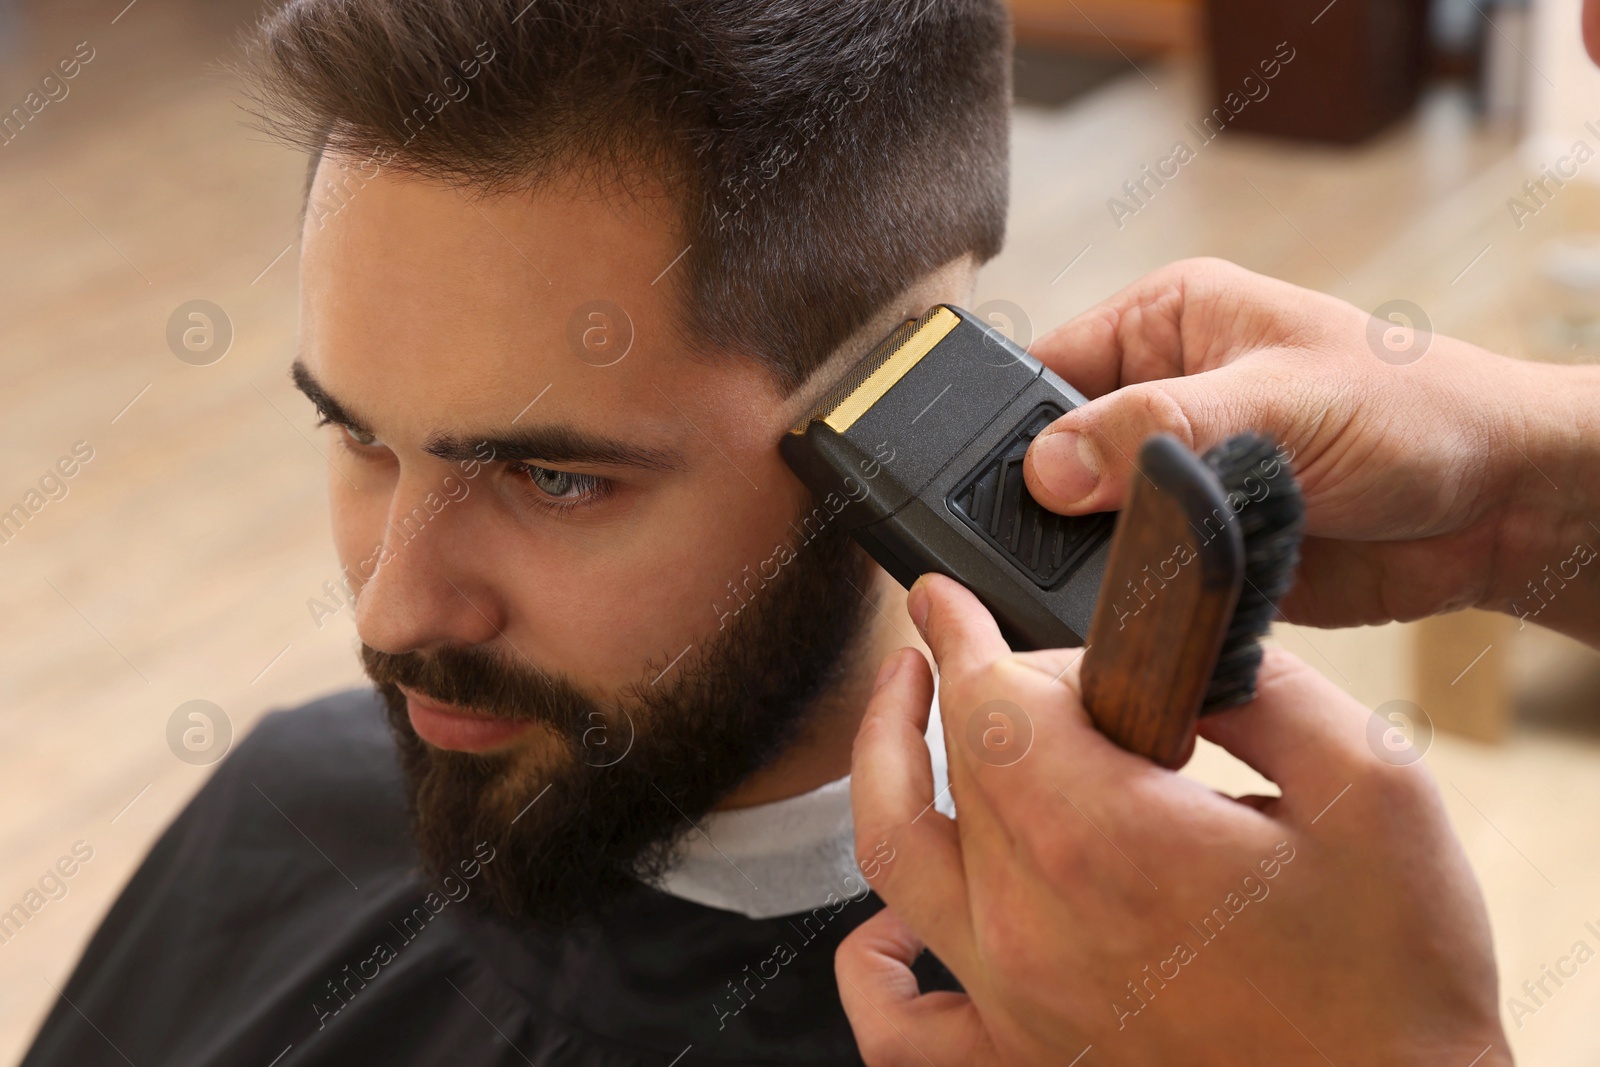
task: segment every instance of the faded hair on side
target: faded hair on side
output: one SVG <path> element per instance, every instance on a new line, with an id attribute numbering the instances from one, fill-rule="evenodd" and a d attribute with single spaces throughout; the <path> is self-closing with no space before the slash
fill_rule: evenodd
<path id="1" fill-rule="evenodd" d="M 1009 20 L 999 0 L 293 0 L 265 16 L 243 43 L 240 69 L 252 86 L 253 112 L 265 131 L 318 157 L 324 153 L 373 160 L 401 174 L 477 188 L 487 195 L 513 192 L 574 171 L 607 180 L 645 172 L 671 192 L 686 252 L 667 277 L 681 303 L 679 330 L 697 353 L 755 358 L 769 365 L 784 396 L 793 392 L 853 333 L 916 280 L 965 254 L 984 262 L 999 251 L 1005 228 L 1011 61 Z"/>

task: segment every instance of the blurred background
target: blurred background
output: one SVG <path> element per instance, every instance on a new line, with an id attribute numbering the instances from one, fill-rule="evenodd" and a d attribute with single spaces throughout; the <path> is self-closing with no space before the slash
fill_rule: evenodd
<path id="1" fill-rule="evenodd" d="M 24 508 L 0 538 L 0 1063 L 19 1058 L 89 935 L 155 837 L 262 713 L 363 681 L 327 529 L 324 445 L 285 373 L 294 348 L 302 159 L 245 127 L 239 85 L 219 65 L 261 8 L 233 0 L 0 2 L 0 514 Z M 1166 261 L 1208 254 L 1345 298 L 1395 324 L 1457 335 L 1522 359 L 1566 362 L 1600 356 L 1600 82 L 1578 43 L 1578 0 L 1013 0 L 1018 41 L 1011 230 L 1006 251 L 982 273 L 978 308 L 1024 343 Z M 1600 948 L 1600 657 L 1531 624 L 1471 611 L 1418 624 L 1331 632 L 1282 627 L 1275 634 L 1425 751 L 1488 899 L 1499 954 L 1505 1022 L 1520 1060 L 1549 1065 L 1596 1063 L 1600 963 L 1580 970 L 1536 1004 L 1521 989 L 1581 941 Z M 1249 787 L 1251 774 L 1209 747 L 1189 772 L 1228 789 Z M 1377 358 L 1429 359 L 1416 334 L 1398 333 Z"/>

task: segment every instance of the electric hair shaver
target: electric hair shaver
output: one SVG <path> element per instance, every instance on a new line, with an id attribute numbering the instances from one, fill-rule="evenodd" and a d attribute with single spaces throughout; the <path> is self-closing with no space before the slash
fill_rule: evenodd
<path id="1" fill-rule="evenodd" d="M 1180 766 L 1192 751 L 1198 718 L 1253 699 L 1265 634 L 1296 567 L 1305 511 L 1299 488 L 1275 442 L 1254 432 L 1234 436 L 1198 456 L 1170 435 L 1157 434 L 1142 443 L 1122 511 L 1065 518 L 1038 505 L 1023 484 L 1023 458 L 1031 442 L 1050 423 L 1087 400 L 1032 356 L 963 310 L 942 304 L 897 330 L 866 357 L 781 440 L 781 454 L 816 495 L 844 501 L 837 519 L 881 566 L 907 587 L 929 570 L 960 580 L 986 605 L 1014 650 L 1085 646 L 1081 675 L 1085 707 L 1098 729 L 1126 748 L 1169 767 Z"/>
<path id="2" fill-rule="evenodd" d="M 1026 492 L 1022 458 L 1037 433 L 1087 399 L 1016 344 L 963 309 L 939 304 L 880 343 L 780 441 L 780 453 L 819 499 L 836 492 L 846 503 L 835 519 L 895 578 L 908 587 L 924 572 L 935 571 L 960 579 L 985 603 L 1015 650 L 1084 645 L 1105 570 L 1115 515 L 1064 517 L 1044 509 Z"/>

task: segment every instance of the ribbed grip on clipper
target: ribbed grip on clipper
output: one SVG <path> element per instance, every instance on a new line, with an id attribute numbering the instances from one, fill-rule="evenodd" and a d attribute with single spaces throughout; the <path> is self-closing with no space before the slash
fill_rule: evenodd
<path id="1" fill-rule="evenodd" d="M 1060 516 L 1044 508 L 1028 494 L 1023 475 L 1023 459 L 1032 440 L 1065 411 L 1055 404 L 1042 404 L 948 494 L 948 508 L 1043 589 L 1053 587 L 1113 534 L 1115 513 L 1100 513 L 1079 517 Z"/>

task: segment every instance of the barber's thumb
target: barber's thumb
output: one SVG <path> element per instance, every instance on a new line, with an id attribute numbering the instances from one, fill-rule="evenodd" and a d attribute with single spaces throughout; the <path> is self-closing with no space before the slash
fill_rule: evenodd
<path id="1" fill-rule="evenodd" d="M 1079 514 L 1120 509 L 1141 444 L 1152 435 L 1168 432 L 1190 448 L 1207 447 L 1209 442 L 1198 445 L 1193 438 L 1198 418 L 1193 408 L 1205 401 L 1185 380 L 1165 380 L 1123 387 L 1068 413 L 1044 430 L 1030 446 L 1023 468 L 1029 492 L 1045 507 L 1062 514 Z"/>

